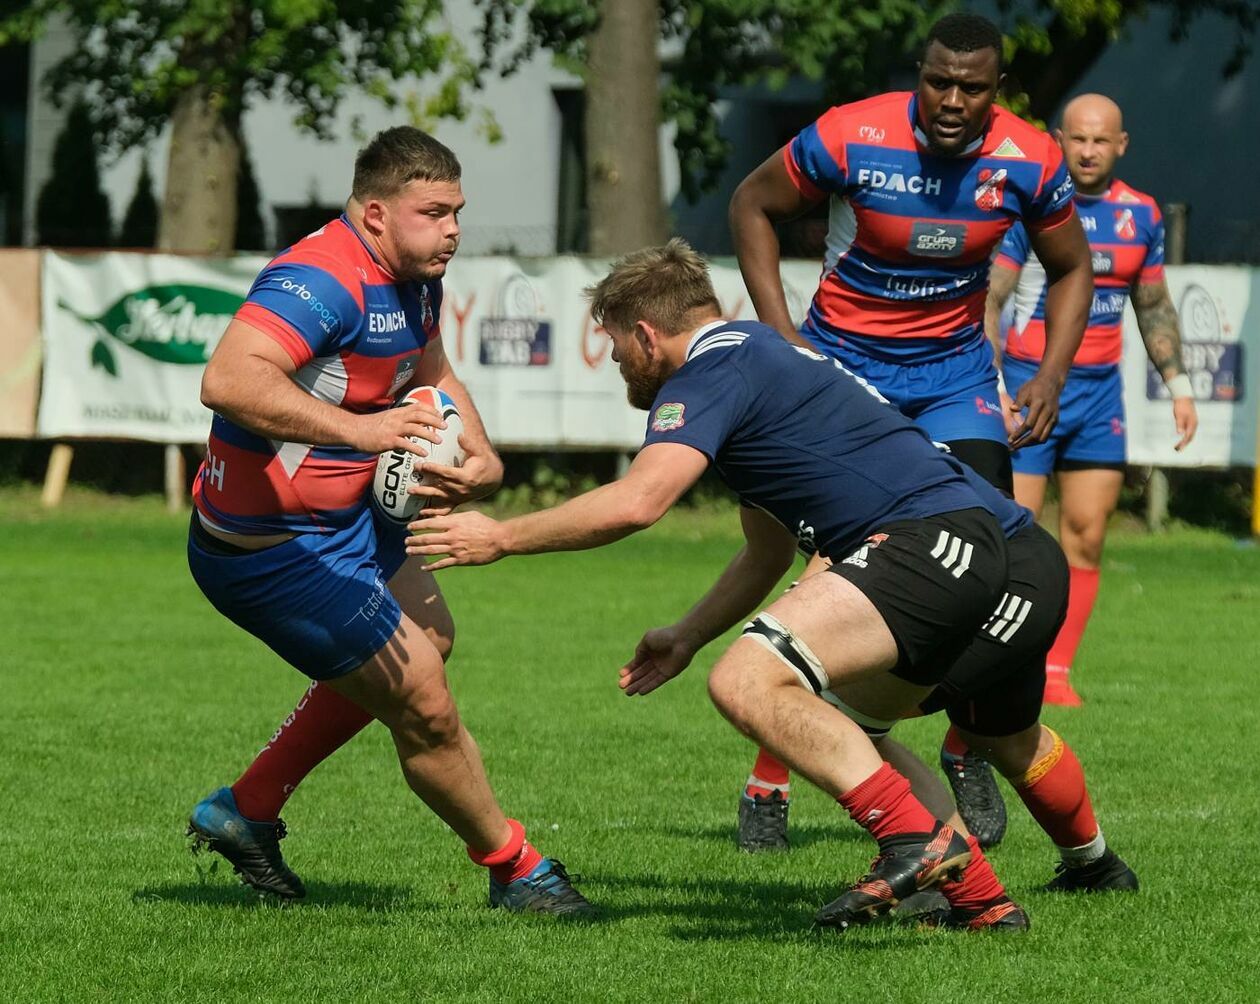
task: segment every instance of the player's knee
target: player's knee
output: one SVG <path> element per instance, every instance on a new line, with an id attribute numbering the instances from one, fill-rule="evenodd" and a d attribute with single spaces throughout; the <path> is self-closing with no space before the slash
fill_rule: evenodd
<path id="1" fill-rule="evenodd" d="M 403 709 L 394 731 L 412 746 L 428 749 L 436 749 L 452 745 L 457 741 L 460 729 L 460 720 L 454 700 L 450 693 L 444 688 L 439 692 L 412 695 Z"/>
<path id="2" fill-rule="evenodd" d="M 756 688 L 751 683 L 746 667 L 728 656 L 721 659 L 710 673 L 708 680 L 708 690 L 710 698 L 717 709 L 732 725 L 745 734 L 749 732 L 751 721 L 751 712 L 756 700 Z"/>

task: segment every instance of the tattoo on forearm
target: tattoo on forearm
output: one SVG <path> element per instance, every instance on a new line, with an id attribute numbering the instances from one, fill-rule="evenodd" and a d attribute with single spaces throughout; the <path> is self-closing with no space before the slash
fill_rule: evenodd
<path id="1" fill-rule="evenodd" d="M 1133 303 L 1138 324 L 1149 358 L 1157 370 L 1165 378 L 1185 372 L 1177 313 L 1165 284 L 1161 283 L 1138 284 L 1133 292 Z"/>

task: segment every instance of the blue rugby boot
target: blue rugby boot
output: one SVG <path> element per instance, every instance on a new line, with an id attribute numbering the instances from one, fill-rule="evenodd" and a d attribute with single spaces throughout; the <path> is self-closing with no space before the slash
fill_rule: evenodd
<path id="1" fill-rule="evenodd" d="M 595 917 L 596 909 L 574 887 L 565 867 L 560 861 L 544 857 L 530 874 L 509 883 L 500 883 L 490 876 L 489 905 L 493 908 L 502 907 L 511 911 L 525 913 L 539 913 L 588 918 Z"/>
<path id="2" fill-rule="evenodd" d="M 195 806 L 189 820 L 187 835 L 193 837 L 191 850 L 194 854 L 205 848 L 219 854 L 231 863 L 242 882 L 264 893 L 270 893 L 285 900 L 302 899 L 306 893 L 302 880 L 285 864 L 279 848 L 279 840 L 284 838 L 287 832 L 283 820 L 272 822 L 249 820 L 240 814 L 230 788 L 224 787 L 214 792 Z"/>

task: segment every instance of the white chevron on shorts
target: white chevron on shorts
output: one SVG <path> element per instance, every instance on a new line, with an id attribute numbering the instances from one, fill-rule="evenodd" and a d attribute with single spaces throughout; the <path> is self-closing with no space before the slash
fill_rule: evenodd
<path id="1" fill-rule="evenodd" d="M 1005 592 L 992 616 L 982 629 L 1004 643 L 1008 642 L 1025 621 L 1031 609 L 1031 601 Z"/>
<path id="2" fill-rule="evenodd" d="M 974 552 L 974 545 L 945 531 L 941 530 L 935 546 L 931 552 L 932 557 L 938 559 L 944 568 L 951 571 L 952 576 L 958 580 L 970 567 L 970 561 Z"/>

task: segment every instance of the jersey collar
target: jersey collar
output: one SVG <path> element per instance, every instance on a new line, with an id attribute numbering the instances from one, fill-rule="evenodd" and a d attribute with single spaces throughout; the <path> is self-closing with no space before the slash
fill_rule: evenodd
<path id="1" fill-rule="evenodd" d="M 918 102 L 917 93 L 912 93 L 909 104 L 909 118 L 915 140 L 918 145 L 931 153 L 928 137 L 919 124 L 917 113 Z M 954 157 L 968 156 L 979 151 L 987 138 L 987 134 L 992 124 L 994 115 L 991 108 L 986 123 L 980 134 Z"/>
<path id="2" fill-rule="evenodd" d="M 708 323 L 696 329 L 692 336 L 689 340 L 684 358 L 684 361 L 689 361 L 700 339 L 705 335 L 720 327 L 727 322 L 725 319 L 719 319 Z"/>

